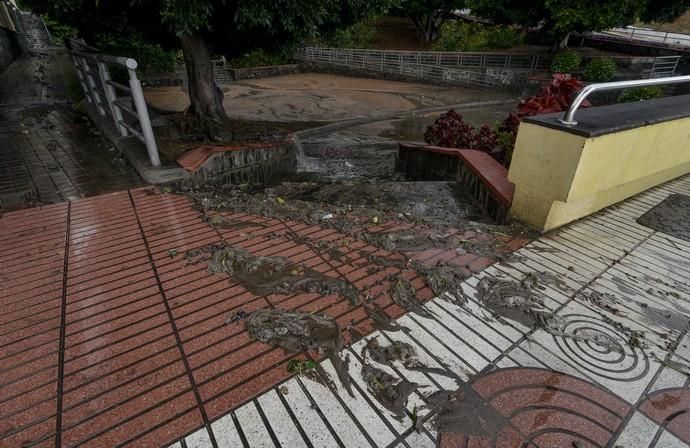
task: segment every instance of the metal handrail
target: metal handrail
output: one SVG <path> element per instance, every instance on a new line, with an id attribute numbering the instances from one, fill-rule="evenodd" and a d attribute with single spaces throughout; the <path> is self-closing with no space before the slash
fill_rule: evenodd
<path id="1" fill-rule="evenodd" d="M 79 79 L 87 99 L 90 103 L 94 104 L 98 112 L 103 116 L 110 115 L 117 129 L 122 137 L 126 137 L 131 134 L 144 143 L 152 166 L 157 167 L 161 166 L 158 150 L 141 84 L 136 72 L 138 65 L 137 61 L 131 58 L 103 54 L 79 40 L 69 39 L 70 55 L 72 56 Z M 116 65 L 126 68 L 129 76 L 129 87 L 112 80 L 108 68 L 108 64 Z M 124 119 L 123 112 L 138 121 L 140 130 L 138 130 Z M 121 101 L 121 98 L 128 98 L 134 103 L 133 109 Z M 126 96 L 122 97 L 118 96 L 118 92 L 124 92 Z"/>
<path id="2" fill-rule="evenodd" d="M 591 84 L 582 89 L 572 103 L 562 119 L 558 119 L 561 123 L 574 126 L 579 123 L 574 119 L 577 110 L 588 96 L 593 93 L 599 91 L 606 91 L 615 90 L 633 87 L 640 87 L 661 85 L 676 84 L 690 82 L 690 76 L 678 76 L 674 77 L 649 79 L 611 82 L 605 83 Z"/>

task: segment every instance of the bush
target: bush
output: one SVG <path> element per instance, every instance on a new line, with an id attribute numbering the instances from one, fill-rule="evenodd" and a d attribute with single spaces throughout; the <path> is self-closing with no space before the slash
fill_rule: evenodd
<path id="1" fill-rule="evenodd" d="M 574 72 L 579 66 L 581 61 L 581 57 L 578 53 L 571 51 L 561 51 L 554 56 L 551 66 L 552 73 L 561 73 L 570 74 Z"/>
<path id="2" fill-rule="evenodd" d="M 177 56 L 175 51 L 166 49 L 157 44 L 148 43 L 141 34 L 129 30 L 129 35 L 118 32 L 98 34 L 95 40 L 95 46 L 105 53 L 133 58 L 139 63 L 138 71 L 144 74 L 159 73 L 167 73 L 175 71 Z M 123 34 L 127 36 L 127 39 L 122 38 Z"/>
<path id="3" fill-rule="evenodd" d="M 66 38 L 76 37 L 76 29 L 70 26 L 62 24 L 47 14 L 43 14 L 42 17 L 47 28 L 55 44 L 63 43 Z"/>
<path id="4" fill-rule="evenodd" d="M 649 87 L 639 87 L 635 88 L 627 89 L 622 93 L 619 99 L 619 102 L 629 102 L 642 101 L 657 98 L 664 96 L 664 91 L 660 87 L 656 86 Z"/>
<path id="5" fill-rule="evenodd" d="M 503 49 L 516 47 L 524 42 L 525 34 L 522 32 L 510 26 L 495 26 L 490 29 L 487 35 L 487 46 L 491 49 Z"/>
<path id="6" fill-rule="evenodd" d="M 601 58 L 597 58 L 590 61 L 585 68 L 584 73 L 584 80 L 591 82 L 606 82 L 611 80 L 617 72 L 617 64 L 610 58 L 603 57 Z"/>
<path id="7" fill-rule="evenodd" d="M 516 46 L 522 43 L 524 39 L 524 34 L 512 27 L 502 25 L 498 26 L 488 27 L 480 24 L 455 21 L 449 21 L 442 25 L 437 41 L 434 44 L 433 49 L 437 51 L 480 51 L 492 49 L 509 48 Z"/>
<path id="8" fill-rule="evenodd" d="M 338 48 L 353 48 L 364 49 L 373 47 L 377 36 L 377 29 L 375 25 L 376 18 L 369 18 L 342 29 L 336 30 L 332 35 L 327 37 L 325 42 L 327 46 Z"/>
<path id="9" fill-rule="evenodd" d="M 458 21 L 449 21 L 442 25 L 438 38 L 432 48 L 437 51 L 478 51 L 486 49 L 487 35 L 487 29 L 483 25 L 466 23 Z"/>
<path id="10" fill-rule="evenodd" d="M 462 115 L 452 110 L 442 115 L 431 125 L 427 129 L 424 135 L 424 140 L 431 145 L 454 148 L 480 150 L 488 153 L 499 162 L 509 168 L 520 123 L 523 117 L 549 113 L 565 111 L 583 85 L 581 81 L 568 75 L 559 74 L 554 76 L 550 84 L 546 85 L 539 94 L 519 102 L 517 113 L 510 113 L 503 122 L 493 127 L 485 125 L 477 129 L 465 123 Z M 590 107 L 590 102 L 584 101 L 580 107 Z"/>
<path id="11" fill-rule="evenodd" d="M 462 115 L 450 109 L 447 113 L 443 114 L 431 125 L 427 129 L 424 135 L 424 139 L 428 144 L 445 147 L 465 149 L 474 149 L 489 153 L 492 157 L 504 165 L 508 165 L 510 161 L 509 155 L 512 150 L 503 142 L 512 142 L 503 135 L 500 129 L 493 129 L 487 125 L 482 126 L 478 130 L 464 122 Z"/>
<path id="12" fill-rule="evenodd" d="M 277 65 L 288 64 L 291 60 L 291 56 L 286 52 L 269 53 L 261 49 L 255 49 L 248 53 L 244 54 L 240 57 L 234 58 L 228 61 L 228 66 L 235 68 L 245 68 Z"/>

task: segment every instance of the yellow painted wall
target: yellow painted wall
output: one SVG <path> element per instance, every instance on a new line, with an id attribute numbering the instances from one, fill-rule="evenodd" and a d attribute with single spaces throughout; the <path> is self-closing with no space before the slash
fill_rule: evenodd
<path id="1" fill-rule="evenodd" d="M 690 172 L 690 117 L 589 138 L 531 123 L 523 123 L 520 128 L 508 178 L 517 186 L 511 211 L 514 218 L 542 231 L 549 230 L 588 215 L 661 183 Z"/>

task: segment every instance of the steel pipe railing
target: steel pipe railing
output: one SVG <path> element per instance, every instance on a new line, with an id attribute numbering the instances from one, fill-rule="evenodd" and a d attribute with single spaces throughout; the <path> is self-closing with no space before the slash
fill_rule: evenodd
<path id="1" fill-rule="evenodd" d="M 68 53 L 72 56 L 77 73 L 88 102 L 93 104 L 102 116 L 110 115 L 118 132 L 124 137 L 132 135 L 144 143 L 152 166 L 157 167 L 161 166 L 158 150 L 141 84 L 136 72 L 138 65 L 137 61 L 131 58 L 100 54 L 93 48 L 78 40 L 69 39 L 71 49 Z M 129 87 L 112 80 L 107 65 L 117 65 L 126 69 L 129 76 Z M 134 122 L 127 122 L 122 113 L 133 118 Z M 126 105 L 132 103 L 135 107 L 131 108 Z M 124 93 L 124 96 L 118 96 L 118 92 Z M 135 122 L 139 125 L 139 129 L 134 126 Z"/>
<path id="2" fill-rule="evenodd" d="M 676 84 L 690 82 L 690 76 L 678 76 L 674 77 L 660 78 L 638 80 L 622 81 L 604 83 L 592 84 L 585 87 L 579 92 L 562 119 L 558 119 L 561 123 L 574 126 L 578 124 L 575 118 L 575 114 L 586 98 L 594 92 L 615 90 L 636 87 L 640 87 L 664 85 Z"/>

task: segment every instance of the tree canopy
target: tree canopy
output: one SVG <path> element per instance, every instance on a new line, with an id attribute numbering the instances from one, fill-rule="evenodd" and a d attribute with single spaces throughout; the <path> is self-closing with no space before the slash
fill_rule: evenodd
<path id="1" fill-rule="evenodd" d="M 491 19 L 498 23 L 515 24 L 530 27 L 538 27 L 558 38 L 573 32 L 596 31 L 633 24 L 638 20 L 653 21 L 671 21 L 686 12 L 690 7 L 690 0 L 572 0 L 568 1 L 556 0 L 467 0 L 474 14 Z"/>
<path id="2" fill-rule="evenodd" d="M 214 48 L 239 54 L 257 47 L 275 47 L 326 31 L 349 25 L 372 13 L 386 8 L 392 0 L 132 0 L 23 0 L 35 12 L 46 13 L 51 17 L 76 28 L 81 36 L 89 40 L 105 29 L 131 29 L 162 45 L 181 47 L 187 68 L 189 93 L 191 103 L 190 111 L 201 117 L 216 120 L 225 118 L 221 91 L 214 82 L 211 61 Z M 124 40 L 129 39 L 125 32 L 118 37 Z"/>
<path id="3" fill-rule="evenodd" d="M 409 17 L 414 23 L 420 35 L 425 42 L 430 42 L 437 38 L 439 29 L 450 16 L 452 12 L 464 8 L 466 3 L 466 0 L 398 0 L 396 3 L 396 11 L 402 15 Z"/>

